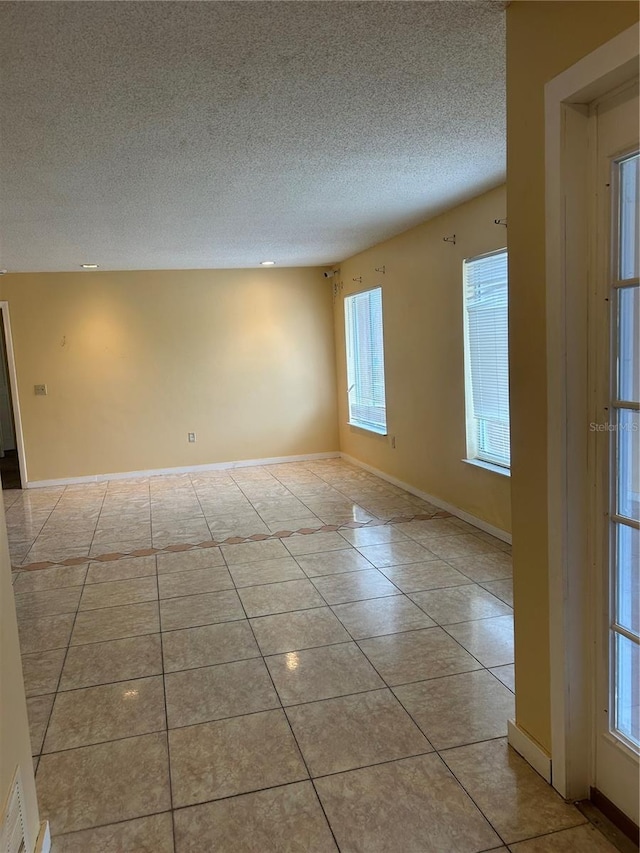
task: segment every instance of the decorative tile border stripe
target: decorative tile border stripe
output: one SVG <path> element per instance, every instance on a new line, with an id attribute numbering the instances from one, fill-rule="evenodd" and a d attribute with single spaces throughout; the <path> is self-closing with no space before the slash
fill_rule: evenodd
<path id="1" fill-rule="evenodd" d="M 388 519 L 376 519 L 366 522 L 348 522 L 342 525 L 326 524 L 316 528 L 303 528 L 293 531 L 283 530 L 270 534 L 259 533 L 244 537 L 235 536 L 220 540 L 209 540 L 195 544 L 185 543 L 168 545 L 161 548 L 144 548 L 126 552 L 114 552 L 95 556 L 73 557 L 59 561 L 48 560 L 12 567 L 13 571 L 34 571 L 47 568 L 75 566 L 93 561 L 106 562 L 116 561 L 124 558 L 150 556 L 158 554 L 179 552 L 223 546 L 287 538 L 294 535 L 310 535 L 323 532 L 336 532 L 342 529 L 357 529 L 419 521 L 452 517 L 452 514 L 444 510 L 437 510 L 432 513 L 422 513 L 410 516 L 399 516 Z"/>

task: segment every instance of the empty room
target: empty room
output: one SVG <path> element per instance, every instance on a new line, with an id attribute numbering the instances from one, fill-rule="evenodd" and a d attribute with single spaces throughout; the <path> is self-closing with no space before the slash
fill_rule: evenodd
<path id="1" fill-rule="evenodd" d="M 638 850 L 640 722 L 640 160 L 638 92 L 639 5 L 635 2 L 264 0 L 7 0 L 0 4 L 0 475 L 0 849 L 9 853 L 612 853 Z"/>

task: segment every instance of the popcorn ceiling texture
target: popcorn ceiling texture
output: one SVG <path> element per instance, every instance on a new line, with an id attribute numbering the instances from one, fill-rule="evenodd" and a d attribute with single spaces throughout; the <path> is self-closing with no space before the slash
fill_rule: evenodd
<path id="1" fill-rule="evenodd" d="M 1 267 L 14 271 L 71 271 L 84 262 L 98 262 L 103 270 L 249 267 L 267 258 L 289 266 L 329 264 L 349 256 L 505 180 L 505 87 L 504 2 L 327 2 L 0 2 L 0 30 L 4 35 L 0 64 Z"/>

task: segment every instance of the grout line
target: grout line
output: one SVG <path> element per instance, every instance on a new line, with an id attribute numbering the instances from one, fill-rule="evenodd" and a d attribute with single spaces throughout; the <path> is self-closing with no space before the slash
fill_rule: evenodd
<path id="1" fill-rule="evenodd" d="M 297 749 L 314 791 L 317 799 L 330 831 L 337 849 L 340 850 L 338 843 L 319 796 L 315 785 L 312 780 L 310 771 L 306 760 L 294 732 L 284 706 L 279 692 L 261 649 L 252 624 L 247 615 L 245 607 L 240 596 L 239 597 L 255 642 L 261 657 L 262 662 L 271 682 L 274 692 L 282 713 L 286 721 Z M 223 558 L 226 560 L 223 553 Z M 227 569 L 229 567 L 227 562 Z"/>
<path id="2" fill-rule="evenodd" d="M 207 668 L 214 666 L 222 666 L 246 660 L 252 660 L 261 659 L 268 673 L 279 704 L 279 707 L 283 712 L 288 724 L 295 742 L 297 746 L 311 783 L 313 787 L 320 806 L 329 826 L 330 830 L 333 835 L 333 830 L 328 819 L 314 783 L 314 779 L 312 778 L 305 758 L 301 750 L 294 732 L 287 712 L 287 708 L 296 707 L 303 705 L 329 701 L 333 699 L 344 698 L 348 696 L 352 696 L 359 695 L 363 693 L 374 692 L 384 690 L 388 691 L 393 696 L 409 717 L 415 723 L 412 716 L 406 710 L 391 688 L 383 678 L 381 686 L 365 691 L 358 691 L 354 693 L 345 694 L 341 697 L 328 697 L 321 699 L 316 699 L 309 702 L 299 702 L 292 705 L 284 706 L 276 687 L 267 664 L 267 658 L 287 654 L 287 652 L 279 652 L 269 655 L 264 655 L 256 637 L 252 622 L 254 620 L 271 616 L 279 616 L 294 612 L 305 612 L 316 609 L 324 609 L 324 606 L 316 606 L 309 608 L 297 608 L 296 610 L 288 611 L 282 611 L 278 613 L 269 613 L 249 618 L 245 607 L 239 594 L 242 589 L 248 589 L 252 586 L 268 586 L 280 583 L 286 583 L 286 581 L 273 581 L 266 584 L 254 584 L 247 587 L 238 587 L 232 577 L 232 580 L 234 584 L 233 589 L 238 597 L 242 608 L 242 610 L 248 623 L 257 646 L 259 654 L 252 658 L 240 658 L 234 661 L 225 661 L 215 664 L 206 665 L 202 667 L 191 667 L 185 670 L 176 670 L 173 672 L 188 672 L 196 669 Z M 363 638 L 359 641 L 354 639 L 351 633 L 336 615 L 333 608 L 341 606 L 343 604 L 355 604 L 359 601 L 377 601 L 383 598 L 396 598 L 399 593 L 404 596 L 404 599 L 408 601 L 412 601 L 409 597 L 409 595 L 398 589 L 398 593 L 387 596 L 361 599 L 357 601 L 342 602 L 331 605 L 327 604 L 327 608 L 338 620 L 346 632 L 347 636 L 352 638 L 343 642 L 332 643 L 328 643 L 321 646 L 316 646 L 308 647 L 309 650 L 315 648 L 324 648 L 336 645 L 348 645 L 352 644 L 356 646 L 364 656 L 373 670 L 377 672 L 377 670 L 366 655 L 362 650 L 359 643 L 365 640 L 374 639 L 373 637 L 369 638 Z M 208 627 L 198 625 L 190 626 L 183 628 L 170 629 L 169 631 L 162 631 L 162 625 L 160 622 L 160 631 L 159 635 L 161 650 L 162 671 L 164 692 L 165 710 L 165 724 L 167 728 L 167 740 L 169 731 L 168 726 L 168 711 L 166 697 L 166 684 L 165 677 L 171 673 L 165 673 L 164 668 L 164 650 L 162 644 L 162 635 L 165 633 L 172 633 L 179 630 L 192 630 L 199 627 Z M 86 578 L 88 573 L 85 573 L 85 579 L 83 583 L 81 595 L 74 615 L 74 619 L 72 627 L 66 647 L 65 659 L 61 671 L 60 677 L 58 680 L 58 686 L 55 692 L 56 699 L 59 693 L 70 692 L 68 691 L 60 691 L 59 687 L 62 673 L 71 644 L 71 640 L 75 626 L 75 622 L 78 614 L 81 599 L 84 589 L 87 584 Z M 321 598 L 326 601 L 325 597 L 322 594 L 317 588 L 315 582 L 320 578 L 326 578 L 335 577 L 336 575 L 341 576 L 345 574 L 353 574 L 364 570 L 356 570 L 355 572 L 351 571 L 335 573 L 331 573 L 330 575 L 317 575 L 312 578 L 305 574 L 305 578 L 300 578 L 297 580 L 303 580 L 305 579 L 310 581 L 314 589 L 316 589 Z M 242 796 L 262 790 L 269 790 L 276 788 L 284 787 L 290 784 L 301 784 L 301 780 L 289 783 L 284 783 L 280 785 L 269 786 L 268 788 L 258 789 L 254 791 L 244 791 L 229 797 L 216 798 L 205 802 L 218 802 L 225 799 L 230 799 L 238 796 Z M 352 772 L 358 769 L 365 769 L 368 767 L 378 766 L 380 764 L 393 763 L 399 760 L 406 760 L 417 756 L 407 756 L 400 759 L 392 759 L 382 762 L 375 762 L 360 768 L 352 768 L 346 771 L 339 771 L 339 773 Z M 94 645 L 100 643 L 116 641 L 120 639 L 127 639 L 139 636 L 149 636 L 156 635 L 156 631 L 150 634 L 136 635 L 132 637 L 119 637 L 107 640 L 101 640 L 86 644 L 76 644 L 75 647 L 79 648 L 84 645 Z M 392 518 L 382 519 L 378 519 L 374 526 L 387 525 L 395 523 L 399 523 L 398 516 L 393 516 Z M 313 476 L 318 478 L 321 482 L 326 483 L 329 488 L 343 495 L 343 493 L 323 477 L 310 470 L 310 472 Z M 196 495 L 196 497 L 203 513 L 202 506 L 198 492 L 193 482 L 193 475 L 188 475 L 187 479 Z M 249 478 L 244 478 L 240 475 L 237 481 L 233 479 L 233 474 L 231 478 L 239 490 L 243 495 L 245 494 L 242 488 L 242 481 L 246 483 Z M 287 486 L 278 479 L 277 475 L 271 475 L 273 479 L 280 483 L 290 492 L 290 495 L 294 497 L 306 506 L 303 499 L 289 490 Z M 173 796 L 171 790 L 170 759 L 170 752 L 169 754 L 169 784 L 170 788 L 172 821 L 173 821 L 173 813 L 175 810 L 173 807 Z M 409 629 L 406 631 L 394 632 L 390 634 L 377 635 L 377 637 L 386 636 L 392 636 L 396 633 L 411 633 L 412 631 L 429 630 L 424 628 L 418 628 L 414 629 Z M 236 622 L 245 621 L 245 619 L 224 620 L 221 622 L 207 623 L 212 624 L 223 625 L 229 622 Z M 299 567 L 300 565 L 297 558 L 301 558 L 309 556 L 317 556 L 314 554 L 305 554 L 301 555 L 291 555 L 296 562 Z M 359 550 L 345 538 L 345 550 Z M 430 679 L 421 679 L 418 681 L 429 681 L 449 677 L 450 673 L 446 675 L 435 676 Z M 226 719 L 231 719 L 243 716 L 249 716 L 246 714 L 237 714 L 222 718 L 218 718 L 221 720 Z M 373 566 L 371 568 L 381 572 L 379 573 L 394 586 L 396 586 L 392 580 L 386 577 L 382 571 Z M 82 611 L 88 613 L 108 610 L 110 607 L 103 607 L 88 611 Z M 224 564 L 229 571 L 229 564 L 226 557 L 222 551 L 220 551 Z M 281 538 L 272 534 L 269 536 L 265 535 L 265 540 L 273 540 Z M 92 687 L 105 686 L 103 685 L 91 685 L 85 688 L 71 688 L 74 690 L 91 689 Z M 158 589 L 158 595 L 159 597 L 159 576 L 156 568 L 155 578 Z M 343 524 L 339 525 L 329 525 L 344 529 L 348 529 L 349 525 Z M 193 550 L 200 551 L 205 549 L 198 548 L 198 546 L 190 547 L 184 550 Z M 316 552 L 318 556 L 322 555 L 326 558 L 331 552 Z M 415 605 L 430 618 L 429 614 L 420 607 L 416 602 L 411 602 Z M 200 725 L 205 724 L 208 722 L 217 722 L 218 720 L 214 721 L 202 721 L 202 723 L 189 724 L 192 725 Z M 93 558 L 87 558 L 87 561 L 96 563 L 101 562 Z M 478 669 L 480 669 L 488 671 L 488 667 L 485 667 L 479 663 Z M 156 602 L 159 613 L 161 601 L 158 597 Z M 399 568 L 409 567 L 415 564 L 401 564 Z M 356 504 L 356 501 L 349 497 L 345 498 L 353 504 Z M 470 585 L 473 584 L 477 585 L 478 582 L 470 578 Z M 250 712 L 250 714 L 259 713 L 264 713 L 265 708 L 260 711 Z M 128 554 L 122 555 L 119 559 L 132 557 Z M 357 526 L 363 527 L 367 527 L 369 523 L 362 523 Z M 375 494 L 366 500 L 375 501 Z M 255 512 L 256 510 L 252 500 L 248 499 Z M 165 549 L 155 549 L 156 552 L 166 552 Z M 145 733 L 142 735 L 136 735 L 132 737 L 141 737 L 151 733 Z M 130 605 L 124 604 L 126 605 L 113 605 L 113 607 L 126 606 L 132 606 Z M 140 676 L 140 678 L 151 678 L 155 676 Z M 463 648 L 464 648 L 455 638 L 451 638 Z M 105 489 L 105 493 L 103 496 L 103 505 L 107 492 Z M 324 532 L 320 528 L 313 533 Z M 245 541 L 253 541 L 248 537 L 244 537 Z M 214 570 L 223 567 L 219 566 L 214 567 L 210 567 Z M 432 751 L 428 753 L 419 753 L 422 755 L 433 754 Z M 175 598 L 186 598 L 191 596 L 179 596 Z M 257 477 L 256 482 L 265 482 Z M 43 739 L 43 745 L 46 738 L 46 730 Z M 436 622 L 435 627 L 443 628 Z M 131 580 L 134 578 L 125 578 L 121 580 Z M 119 683 L 121 682 L 107 682 L 107 684 Z M 340 478 L 337 482 L 341 482 L 345 478 Z M 121 740 L 123 738 L 115 738 L 114 741 Z M 81 746 L 79 747 L 73 747 L 72 749 L 84 748 Z M 394 685 L 394 688 L 399 687 L 404 685 Z M 432 746 L 429 742 L 425 734 L 425 738 L 431 747 Z M 262 498 L 254 497 L 254 500 L 259 500 Z M 175 825 L 174 828 L 174 844 L 175 842 Z M 461 571 L 457 567 L 453 566 L 457 571 Z M 135 680 L 137 679 L 125 679 L 126 681 Z M 433 558 L 440 560 L 443 558 L 437 557 Z M 303 651 L 303 649 L 297 649 L 294 651 Z M 423 590 L 416 590 L 412 592 L 419 592 Z M 418 726 L 418 730 L 422 732 L 422 729 Z M 310 511 L 311 514 L 315 515 L 314 511 Z M 470 654 L 466 649 L 465 648 L 465 653 Z M 500 738 L 487 739 L 487 740 L 500 739 Z M 340 535 L 340 530 L 335 531 Z M 263 470 L 262 466 L 257 470 Z M 151 489 L 150 484 L 148 487 L 150 492 Z M 421 508 L 417 504 L 416 509 Z M 168 601 L 174 599 L 162 599 Z M 134 605 L 140 603 L 134 601 Z M 105 581 L 108 582 L 119 582 L 117 581 Z M 467 620 L 470 621 L 481 621 L 479 620 Z M 89 586 L 93 586 L 95 584 L 88 584 Z M 181 807 L 181 808 L 192 807 L 190 806 Z M 335 774 L 324 774 L 327 775 L 337 775 Z M 321 498 L 321 494 L 316 496 Z M 464 673 L 454 673 L 461 675 Z M 85 746 L 95 745 L 93 744 L 89 744 Z M 158 812 L 158 814 L 164 813 L 166 812 Z M 405 682 L 408 683 L 417 683 L 415 682 Z M 439 755 L 436 750 L 432 750 L 435 752 Z M 499 681 L 495 675 L 496 681 Z M 182 726 L 174 728 L 183 728 Z M 60 500 L 62 495 L 57 499 Z M 492 617 L 484 617 L 488 619 Z M 109 743 L 113 741 L 105 741 Z M 63 750 L 67 752 L 71 750 Z M 266 541 L 264 540 L 256 540 L 259 541 Z M 144 603 L 151 603 L 149 602 L 141 602 Z M 193 805 L 200 805 L 198 804 L 190 804 Z"/>
<path id="3" fill-rule="evenodd" d="M 164 648 L 161 630 L 159 634 L 160 656 L 160 660 L 162 675 L 163 695 L 166 737 L 167 761 L 168 784 L 169 790 L 169 801 L 171 808 L 171 823 L 174 848 L 177 848 L 174 817 L 173 816 L 173 796 L 171 766 L 171 756 L 169 740 L 168 711 L 168 703 L 167 698 L 164 657 Z M 157 606 L 158 610 L 158 626 L 161 629 L 161 620 L 159 590 L 159 576 L 157 572 L 157 556 L 156 558 L 156 586 L 158 594 Z"/>

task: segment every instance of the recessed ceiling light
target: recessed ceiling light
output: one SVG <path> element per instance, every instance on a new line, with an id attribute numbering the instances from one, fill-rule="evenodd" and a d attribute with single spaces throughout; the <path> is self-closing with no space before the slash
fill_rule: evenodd
<path id="1" fill-rule="evenodd" d="M 260 262 L 260 265 L 265 266 L 270 266 L 275 265 L 275 261 L 271 260 L 268 260 Z"/>
<path id="2" fill-rule="evenodd" d="M 98 269 L 100 265 L 96 264 L 86 263 L 88 264 L 81 264 L 81 268 L 84 269 L 91 270 Z"/>

